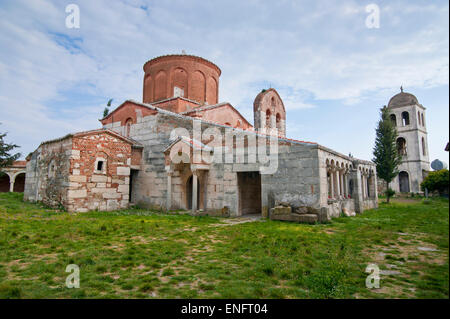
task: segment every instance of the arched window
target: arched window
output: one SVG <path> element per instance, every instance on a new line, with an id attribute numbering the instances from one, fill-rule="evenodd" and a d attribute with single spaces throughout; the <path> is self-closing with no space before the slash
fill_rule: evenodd
<path id="1" fill-rule="evenodd" d="M 396 116 L 395 114 L 391 114 L 390 117 L 391 121 L 395 127 L 396 125 L 397 127 Z"/>
<path id="2" fill-rule="evenodd" d="M 278 112 L 276 115 L 276 126 L 278 130 L 281 130 L 281 116 Z"/>
<path id="3" fill-rule="evenodd" d="M 130 136 L 131 126 L 133 124 L 133 120 L 130 118 L 128 119 L 127 120 L 125 124 L 125 136 L 128 137 Z"/>
<path id="4" fill-rule="evenodd" d="M 396 145 L 397 143 L 397 150 L 399 154 L 403 156 L 406 155 L 407 155 L 406 141 L 403 137 L 399 137 L 397 140 Z"/>
<path id="5" fill-rule="evenodd" d="M 425 114 L 421 113 L 421 120 L 422 126 L 425 126 L 424 115 Z"/>
<path id="6" fill-rule="evenodd" d="M 419 111 L 417 112 L 418 124 L 421 125 L 422 125 L 421 122 L 421 116 Z"/>
<path id="7" fill-rule="evenodd" d="M 421 138 L 422 144 L 422 153 L 424 157 L 426 154 L 426 148 L 425 141 L 424 137 Z"/>
<path id="8" fill-rule="evenodd" d="M 275 108 L 276 104 L 275 102 L 275 98 L 273 96 L 271 99 L 271 104 L 272 108 Z"/>
<path id="9" fill-rule="evenodd" d="M 410 124 L 409 115 L 410 114 L 406 111 L 404 112 L 402 112 L 402 122 L 403 126 L 406 126 Z"/>
<path id="10" fill-rule="evenodd" d="M 268 109 L 267 108 L 266 115 L 266 127 L 271 127 L 271 111 Z"/>

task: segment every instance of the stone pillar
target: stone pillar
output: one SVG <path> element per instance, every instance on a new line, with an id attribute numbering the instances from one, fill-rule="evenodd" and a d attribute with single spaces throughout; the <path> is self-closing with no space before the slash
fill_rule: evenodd
<path id="1" fill-rule="evenodd" d="M 334 171 L 330 170 L 330 176 L 331 192 L 331 198 L 334 198 Z"/>
<path id="2" fill-rule="evenodd" d="M 340 183 L 339 170 L 337 170 L 335 171 L 336 177 L 336 199 L 339 199 L 340 195 Z"/>
<path id="3" fill-rule="evenodd" d="M 192 191 L 192 211 L 194 214 L 197 210 L 198 205 L 197 201 L 198 187 L 198 180 L 197 171 L 193 171 L 193 177 L 192 182 L 193 180 Z"/>
<path id="4" fill-rule="evenodd" d="M 170 172 L 169 170 L 167 177 L 167 191 L 166 206 L 166 210 L 168 210 L 170 209 L 172 205 L 171 206 L 172 200 L 172 178 L 173 172 Z"/>
<path id="5" fill-rule="evenodd" d="M 341 194 L 341 198 L 345 196 L 344 182 L 344 178 L 343 171 L 340 171 L 339 175 L 340 177 L 340 186 Z"/>
<path id="6" fill-rule="evenodd" d="M 348 198 L 348 183 L 347 172 L 344 172 L 343 178 L 344 180 L 344 197 L 347 198 Z"/>
<path id="7" fill-rule="evenodd" d="M 13 192 L 14 186 L 14 180 L 11 180 L 10 178 L 10 190 L 8 191 Z"/>

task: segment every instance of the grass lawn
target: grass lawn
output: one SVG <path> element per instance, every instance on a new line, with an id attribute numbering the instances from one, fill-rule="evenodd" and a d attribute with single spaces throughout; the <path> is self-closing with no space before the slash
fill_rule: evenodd
<path id="1" fill-rule="evenodd" d="M 21 193 L 0 193 L 0 298 L 449 298 L 449 200 L 437 199 L 424 204 L 421 200 L 387 204 L 381 203 L 379 208 L 354 217 L 343 217 L 326 224 L 307 225 L 264 220 L 231 225 L 230 220 L 208 217 L 193 217 L 186 215 L 168 215 L 137 209 L 115 212 L 95 212 L 75 214 L 60 212 L 35 204 L 23 202 Z M 365 288 L 366 266 L 370 263 L 376 263 L 381 270 L 380 289 Z M 67 264 L 76 264 L 80 267 L 81 287 L 77 289 L 65 288 Z"/>

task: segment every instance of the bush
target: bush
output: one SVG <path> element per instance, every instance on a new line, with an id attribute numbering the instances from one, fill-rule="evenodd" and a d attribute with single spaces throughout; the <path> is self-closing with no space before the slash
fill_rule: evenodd
<path id="1" fill-rule="evenodd" d="M 449 185 L 449 171 L 446 169 L 442 169 L 442 170 L 430 172 L 426 178 L 425 178 L 421 184 L 421 187 L 424 192 L 426 188 L 427 190 L 431 192 L 436 191 L 441 195 L 445 193 L 448 193 Z"/>
<path id="2" fill-rule="evenodd" d="M 390 188 L 386 190 L 385 189 L 384 193 L 386 197 L 393 197 L 395 195 L 395 191 L 392 189 Z"/>

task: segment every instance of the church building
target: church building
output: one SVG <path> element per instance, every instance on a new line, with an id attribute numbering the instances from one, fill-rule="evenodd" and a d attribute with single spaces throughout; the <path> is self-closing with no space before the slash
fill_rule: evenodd
<path id="1" fill-rule="evenodd" d="M 42 201 L 50 205 L 63 207 L 70 211 L 107 210 L 122 209 L 134 204 L 165 211 L 188 210 L 195 214 L 204 214 L 224 216 L 238 216 L 255 214 L 276 219 L 303 221 L 321 221 L 340 216 L 342 212 L 358 213 L 377 206 L 376 167 L 372 162 L 350 157 L 314 142 L 286 138 L 286 111 L 282 98 L 274 88 L 257 92 L 253 107 L 253 124 L 243 116 L 236 107 L 227 102 L 220 102 L 219 93 L 221 70 L 217 65 L 200 57 L 183 54 L 160 56 L 145 63 L 143 67 L 143 98 L 141 102 L 130 100 L 125 101 L 100 121 L 102 128 L 90 131 L 74 133 L 58 139 L 44 142 L 28 158 L 24 199 L 32 201 Z M 408 143 L 411 138 L 427 141 L 423 115 L 424 109 L 417 101 L 405 101 L 404 94 L 391 100 L 390 107 L 402 130 L 401 135 Z M 408 146 L 408 154 L 414 155 L 404 168 L 409 178 L 408 187 L 415 189 L 416 173 L 428 159 L 427 152 Z M 402 125 L 404 111 L 409 111 L 408 124 Z M 277 207 L 287 208 L 280 215 Z"/>

